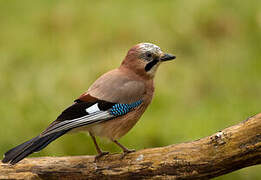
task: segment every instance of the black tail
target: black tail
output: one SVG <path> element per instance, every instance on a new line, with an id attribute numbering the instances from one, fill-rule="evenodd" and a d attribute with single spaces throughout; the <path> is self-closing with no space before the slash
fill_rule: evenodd
<path id="1" fill-rule="evenodd" d="M 67 132 L 69 131 L 67 130 L 65 131 L 58 132 L 45 136 L 38 136 L 17 146 L 13 148 L 4 154 L 4 160 L 3 158 L 2 162 L 5 163 L 15 164 L 27 156 L 35 152 L 37 152 L 41 150 L 47 146 L 50 143 Z"/>

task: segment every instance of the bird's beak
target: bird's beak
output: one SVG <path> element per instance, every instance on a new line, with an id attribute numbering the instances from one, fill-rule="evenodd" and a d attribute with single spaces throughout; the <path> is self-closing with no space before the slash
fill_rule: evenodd
<path id="1" fill-rule="evenodd" d="M 163 54 L 160 58 L 161 61 L 167 61 L 172 60 L 176 58 L 176 56 L 169 54 L 165 53 L 167 54 Z"/>

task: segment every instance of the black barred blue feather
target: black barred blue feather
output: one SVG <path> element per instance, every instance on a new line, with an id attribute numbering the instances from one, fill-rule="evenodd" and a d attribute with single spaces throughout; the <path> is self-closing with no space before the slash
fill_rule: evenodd
<path id="1" fill-rule="evenodd" d="M 54 133 L 65 130 L 69 130 L 83 126 L 84 126 L 109 120 L 126 114 L 131 111 L 142 103 L 142 100 L 140 100 L 130 104 L 120 104 L 112 103 L 104 101 L 98 101 L 95 103 L 90 103 L 89 106 L 84 102 L 79 102 L 83 104 L 84 105 L 76 105 L 78 104 L 73 105 L 65 110 L 58 118 L 56 123 L 49 127 L 43 134 L 44 136 Z M 82 116 L 81 117 L 77 116 L 77 118 L 71 119 L 68 118 L 72 117 L 76 117 L 75 112 L 81 112 Z M 80 108 L 84 108 L 80 110 L 75 110 L 77 109 L 76 107 Z"/>
<path id="2" fill-rule="evenodd" d="M 138 107 L 142 102 L 142 100 L 139 100 L 139 101 L 129 104 L 117 104 L 113 105 L 110 111 L 110 114 L 115 116 L 119 116 L 127 114 L 129 112 L 136 107 Z"/>
<path id="3" fill-rule="evenodd" d="M 108 102 L 100 100 L 93 102 L 85 102 L 79 100 L 62 112 L 60 116 L 58 116 L 57 120 L 52 123 L 42 134 L 22 144 L 17 146 L 6 153 L 4 158 L 1 162 L 14 164 L 18 162 L 31 153 L 39 151 L 56 139 L 71 130 L 75 128 L 105 121 L 124 115 L 131 111 L 142 103 L 142 100 L 140 100 L 130 104 L 120 104 Z"/>

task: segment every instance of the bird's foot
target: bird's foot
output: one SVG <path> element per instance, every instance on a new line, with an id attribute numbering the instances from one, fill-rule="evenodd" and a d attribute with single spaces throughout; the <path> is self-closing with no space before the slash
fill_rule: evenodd
<path id="1" fill-rule="evenodd" d="M 101 152 L 97 155 L 95 157 L 95 162 L 99 160 L 102 156 L 109 154 L 109 152 L 105 151 L 106 152 Z"/>
<path id="2" fill-rule="evenodd" d="M 134 149 L 127 149 L 124 151 L 124 155 L 125 154 L 131 153 L 137 151 Z"/>
<path id="3" fill-rule="evenodd" d="M 121 160 L 122 159 L 128 154 L 133 152 L 137 152 L 136 151 L 135 149 L 128 149 L 126 148 L 123 152 L 121 156 Z"/>

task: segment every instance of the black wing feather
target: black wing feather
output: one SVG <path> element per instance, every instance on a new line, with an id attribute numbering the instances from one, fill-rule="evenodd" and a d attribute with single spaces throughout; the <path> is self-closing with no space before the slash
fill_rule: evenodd
<path id="1" fill-rule="evenodd" d="M 78 99 L 73 102 L 77 102 L 75 103 L 66 109 L 58 116 L 57 121 L 61 121 L 74 119 L 79 118 L 85 116 L 89 114 L 86 110 L 88 108 L 97 103 L 98 103 L 98 106 L 101 111 L 105 111 L 109 109 L 114 105 L 117 103 L 106 102 L 108 101 L 106 101 L 98 100 L 94 102 L 85 102 Z"/>
<path id="2" fill-rule="evenodd" d="M 40 151 L 53 141 L 64 134 L 71 130 L 70 129 L 57 132 L 48 135 L 44 135 L 47 130 L 56 124 L 62 121 L 76 119 L 90 114 L 85 110 L 88 108 L 97 103 L 98 103 L 98 107 L 101 111 L 105 111 L 111 108 L 115 103 L 108 102 L 96 99 L 98 100 L 91 102 L 89 102 L 83 101 L 79 99 L 74 101 L 76 102 L 75 103 L 63 111 L 53 123 L 40 135 L 15 147 L 5 153 L 5 157 L 2 161 L 3 163 L 7 163 L 14 164 L 18 162 L 30 154 L 34 152 Z"/>

